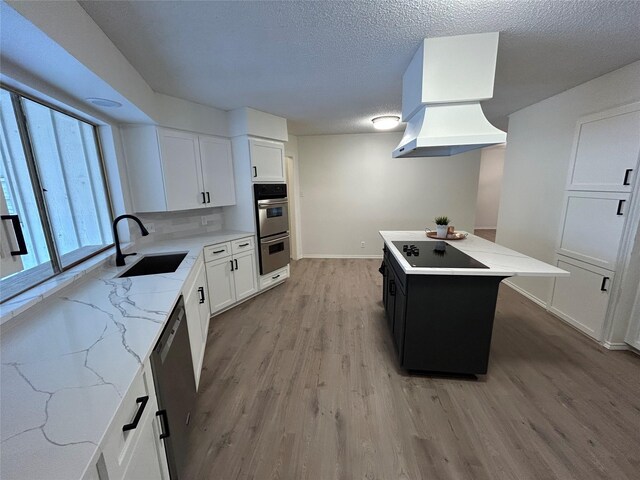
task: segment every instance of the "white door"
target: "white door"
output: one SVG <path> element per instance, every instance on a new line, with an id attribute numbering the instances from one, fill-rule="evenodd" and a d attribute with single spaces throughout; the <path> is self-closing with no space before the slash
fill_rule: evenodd
<path id="1" fill-rule="evenodd" d="M 225 308 L 235 302 L 236 296 L 232 269 L 234 268 L 232 258 L 229 257 L 216 260 L 206 263 L 206 273 L 208 288 L 210 309 L 212 314 Z"/>
<path id="2" fill-rule="evenodd" d="M 633 182 L 637 176 L 637 168 L 640 151 L 640 102 L 591 116 L 579 122 L 576 143 L 574 149 L 574 162 L 569 181 L 569 189 L 576 190 L 617 191 L 631 192 Z"/>
<path id="3" fill-rule="evenodd" d="M 257 278 L 255 260 L 255 256 L 253 252 L 250 252 L 238 255 L 234 255 L 234 265 L 235 269 L 234 273 L 234 277 L 236 296 L 236 300 L 239 301 L 251 295 L 257 291 Z"/>
<path id="4" fill-rule="evenodd" d="M 184 302 L 188 328 L 194 374 L 196 381 L 196 389 L 198 385 L 200 373 L 200 363 L 202 356 L 205 342 L 202 335 L 201 318 L 201 302 L 206 301 L 204 293 L 204 283 L 201 283 L 204 276 L 204 262 L 199 262 L 198 270 L 196 274 L 196 278 L 189 292 L 185 292 Z"/>
<path id="5" fill-rule="evenodd" d="M 155 414 L 157 410 L 157 405 L 155 399 L 150 399 L 148 407 L 137 428 L 141 428 L 138 440 L 132 453 L 131 459 L 122 478 L 125 480 L 159 480 L 166 478 L 163 474 L 163 470 L 160 465 L 162 461 L 159 456 L 160 453 L 156 446 L 156 433 L 154 428 Z"/>
<path id="6" fill-rule="evenodd" d="M 614 273 L 581 262 L 566 258 L 560 257 L 557 263 L 558 267 L 570 272 L 570 277 L 556 277 L 551 306 L 551 311 L 571 324 L 597 340 L 602 340 L 604 323 L 609 299 L 609 291 L 614 278 Z"/>
<path id="7" fill-rule="evenodd" d="M 249 139 L 252 173 L 252 180 L 255 182 L 285 182 L 284 152 L 284 143 L 278 142 L 255 139 Z"/>
<path id="8" fill-rule="evenodd" d="M 209 295 L 205 267 L 204 269 L 204 264 L 202 269 L 198 271 L 195 282 L 197 289 L 203 289 L 197 293 L 199 297 L 198 304 L 199 310 L 200 328 L 203 344 L 203 349 L 205 348 L 208 334 L 208 329 L 210 314 Z"/>
<path id="9" fill-rule="evenodd" d="M 225 206 L 236 204 L 235 189 L 231 144 L 230 139 L 205 136 L 199 136 L 200 153 L 204 191 L 206 192 L 207 206 Z"/>
<path id="10" fill-rule="evenodd" d="M 16 231 L 16 225 L 19 221 L 18 216 L 10 216 L 1 183 L 0 186 L 0 212 L 2 219 L 0 222 L 0 276 L 3 278 L 23 270 L 23 265 L 21 255 L 16 253 L 20 250 L 17 240 L 19 235 L 22 235 L 20 231 Z"/>
<path id="11" fill-rule="evenodd" d="M 163 129 L 158 130 L 163 167 L 164 184 L 168 211 L 183 210 L 205 207 L 206 199 L 201 181 L 200 155 L 197 136 L 189 133 Z"/>
<path id="12" fill-rule="evenodd" d="M 629 194 L 621 193 L 610 193 L 567 191 L 565 205 L 564 220 L 558 253 L 572 257 L 611 270 L 615 270 L 617 257 L 625 221 L 629 208 Z"/>

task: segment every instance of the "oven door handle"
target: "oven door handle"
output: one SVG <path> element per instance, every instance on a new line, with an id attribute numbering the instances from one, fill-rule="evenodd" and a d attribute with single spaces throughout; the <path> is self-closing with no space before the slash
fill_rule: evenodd
<path id="1" fill-rule="evenodd" d="M 290 238 L 290 235 L 288 234 L 285 235 L 277 238 L 267 240 L 265 239 L 261 239 L 260 242 L 263 246 L 264 245 L 270 244 L 282 241 Z"/>
<path id="2" fill-rule="evenodd" d="M 288 202 L 287 198 L 282 198 L 284 199 L 268 199 L 258 200 L 257 203 L 259 208 L 267 208 L 273 205 L 278 205 L 287 204 Z"/>

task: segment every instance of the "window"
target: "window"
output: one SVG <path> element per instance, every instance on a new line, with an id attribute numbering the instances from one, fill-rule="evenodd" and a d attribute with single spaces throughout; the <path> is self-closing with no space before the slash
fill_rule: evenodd
<path id="1" fill-rule="evenodd" d="M 111 226 L 112 216 L 97 139 L 95 126 L 72 116 L 8 90 L 0 89 L 0 208 L 2 216 L 0 250 L 0 301 L 4 301 L 100 252 L 113 244 Z"/>

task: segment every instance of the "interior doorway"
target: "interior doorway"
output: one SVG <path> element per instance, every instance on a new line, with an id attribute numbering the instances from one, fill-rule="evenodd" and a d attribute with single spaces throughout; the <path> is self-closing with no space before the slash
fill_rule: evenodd
<path id="1" fill-rule="evenodd" d="M 285 156 L 286 172 L 286 180 L 288 193 L 289 211 L 290 243 L 290 256 L 292 260 L 299 260 L 302 256 L 302 250 L 300 242 L 300 234 L 299 229 L 300 225 L 298 193 L 297 169 L 295 160 L 293 156 Z"/>
<path id="2" fill-rule="evenodd" d="M 477 199 L 476 205 L 475 226 L 474 233 L 479 236 L 491 241 L 495 241 L 496 235 L 504 165 L 504 160 L 506 149 L 506 143 L 482 149 Z"/>

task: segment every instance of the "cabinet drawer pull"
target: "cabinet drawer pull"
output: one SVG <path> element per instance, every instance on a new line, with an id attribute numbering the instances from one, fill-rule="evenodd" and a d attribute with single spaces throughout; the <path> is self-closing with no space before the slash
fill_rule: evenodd
<path id="1" fill-rule="evenodd" d="M 144 410 L 149 399 L 149 396 L 144 396 L 136 398 L 136 403 L 140 404 L 140 405 L 132 422 L 123 426 L 122 429 L 124 431 L 135 429 L 137 427 Z"/>
<path id="2" fill-rule="evenodd" d="M 217 254 L 222 253 L 226 250 L 224 249 L 220 249 L 222 250 L 217 250 L 212 252 L 213 254 Z"/>
<path id="3" fill-rule="evenodd" d="M 161 417 L 162 421 L 162 431 L 160 435 L 159 434 L 159 439 L 163 439 L 169 437 L 170 435 L 169 426 L 167 417 L 166 410 L 163 409 L 156 412 L 156 417 Z"/>
<path id="4" fill-rule="evenodd" d="M 619 200 L 617 211 L 617 215 L 620 216 L 624 215 L 623 214 L 622 209 L 623 205 L 625 202 L 625 200 Z"/>
<path id="5" fill-rule="evenodd" d="M 210 194 L 207 190 L 206 194 L 207 198 L 207 202 L 205 203 L 211 203 L 210 196 Z"/>
<path id="6" fill-rule="evenodd" d="M 253 175 L 255 179 L 258 175 L 257 174 L 257 167 L 255 166 L 251 167 L 253 168 L 254 175 Z"/>
<path id="7" fill-rule="evenodd" d="M 238 247 L 244 247 L 249 246 L 249 243 L 246 243 L 238 245 Z"/>
<path id="8" fill-rule="evenodd" d="M 237 259 L 234 259 L 235 265 L 235 270 L 238 270 L 238 264 Z"/>
<path id="9" fill-rule="evenodd" d="M 272 276 L 273 281 L 274 280 L 280 277 L 281 276 L 279 273 L 278 275 Z"/>
<path id="10" fill-rule="evenodd" d="M 623 182 L 623 185 L 626 186 L 630 185 L 629 181 L 629 177 L 633 169 L 626 169 Z"/>
<path id="11" fill-rule="evenodd" d="M 601 285 L 601 289 L 600 290 L 605 292 L 608 291 L 606 287 L 607 282 L 609 279 L 609 277 L 603 277 Z"/>
<path id="12" fill-rule="evenodd" d="M 202 198 L 202 203 L 205 204 L 207 203 L 206 200 L 205 192 L 201 192 Z"/>
<path id="13" fill-rule="evenodd" d="M 22 229 L 18 215 L 2 215 L 1 218 L 3 220 L 11 220 L 17 242 L 18 244 L 18 250 L 11 251 L 10 254 L 13 256 L 25 255 L 28 254 L 27 248 L 24 237 Z"/>
<path id="14" fill-rule="evenodd" d="M 234 267 L 233 260 L 230 260 L 231 267 L 231 271 L 234 271 Z"/>
<path id="15" fill-rule="evenodd" d="M 199 295 L 199 304 L 203 304 L 205 301 L 204 289 L 203 287 L 199 287 L 198 289 Z"/>

